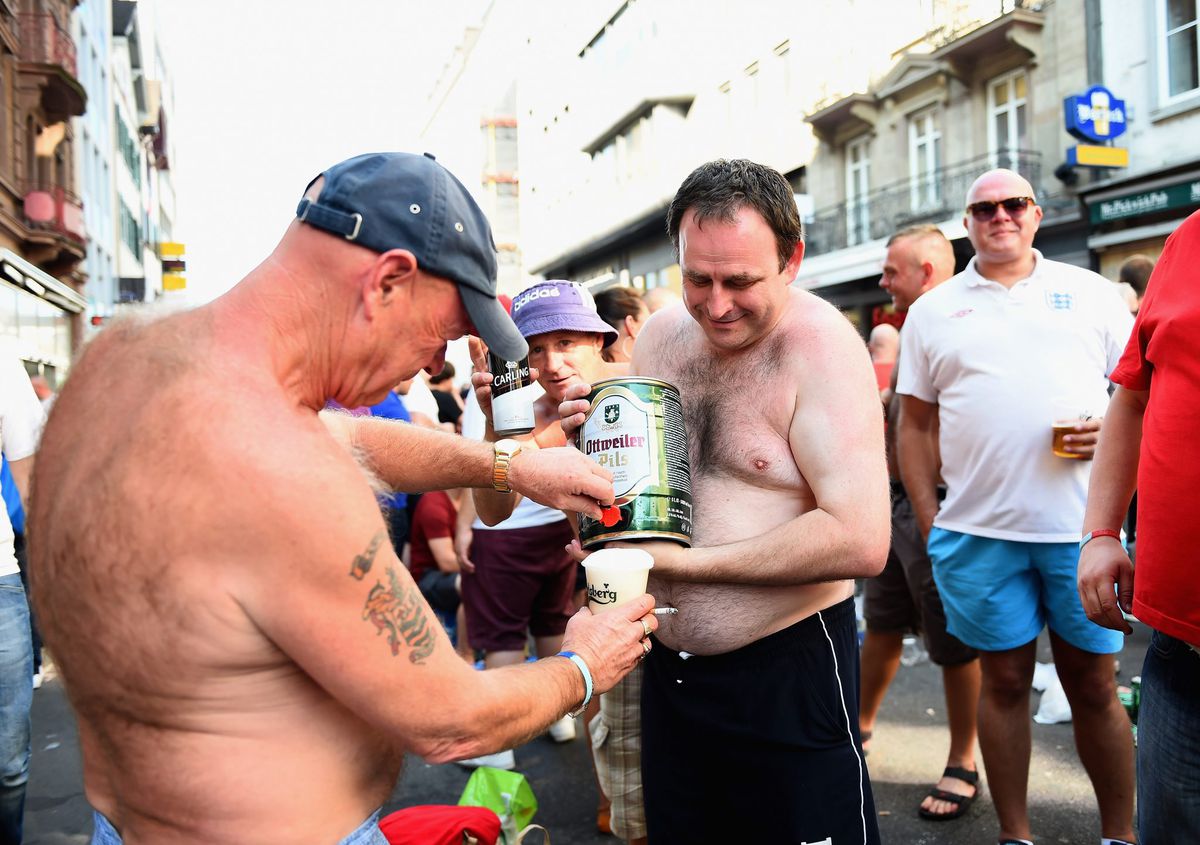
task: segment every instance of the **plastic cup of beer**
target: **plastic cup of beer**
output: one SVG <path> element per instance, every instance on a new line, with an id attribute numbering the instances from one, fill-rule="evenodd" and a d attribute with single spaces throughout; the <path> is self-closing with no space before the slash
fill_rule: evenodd
<path id="1" fill-rule="evenodd" d="M 594 613 L 604 612 L 637 598 L 646 592 L 649 571 L 653 566 L 653 557 L 643 550 L 626 548 L 605 548 L 592 553 L 583 562 L 586 574 L 589 609 Z"/>
<path id="2" fill-rule="evenodd" d="M 1075 433 L 1075 427 L 1081 422 L 1092 418 L 1092 414 L 1085 403 L 1068 399 L 1054 400 L 1052 415 L 1052 448 L 1053 454 L 1059 457 L 1069 459 L 1081 459 L 1085 456 L 1067 450 L 1064 439 L 1066 435 Z"/>

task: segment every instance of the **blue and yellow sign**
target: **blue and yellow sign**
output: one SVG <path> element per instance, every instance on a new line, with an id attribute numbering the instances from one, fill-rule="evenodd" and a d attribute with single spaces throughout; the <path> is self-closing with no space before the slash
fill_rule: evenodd
<path id="1" fill-rule="evenodd" d="M 1128 167 L 1129 162 L 1129 149 L 1112 146 L 1111 142 L 1125 132 L 1127 128 L 1125 101 L 1115 97 L 1110 90 L 1098 84 L 1089 88 L 1084 94 L 1069 96 L 1064 99 L 1065 128 L 1070 135 L 1084 143 L 1068 148 L 1066 152 L 1068 165 L 1102 168 Z"/>
<path id="2" fill-rule="evenodd" d="M 1067 132 L 1080 141 L 1102 143 L 1111 141 L 1123 134 L 1127 129 L 1125 101 L 1118 99 L 1105 86 L 1095 85 L 1081 95 L 1068 96 L 1064 101 L 1065 121 Z"/>

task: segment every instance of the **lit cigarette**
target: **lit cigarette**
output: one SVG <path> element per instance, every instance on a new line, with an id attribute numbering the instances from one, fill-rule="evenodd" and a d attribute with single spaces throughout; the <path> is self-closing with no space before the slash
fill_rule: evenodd
<path id="1" fill-rule="evenodd" d="M 678 613 L 678 609 L 674 607 L 658 607 L 653 610 L 654 615 L 674 615 Z"/>

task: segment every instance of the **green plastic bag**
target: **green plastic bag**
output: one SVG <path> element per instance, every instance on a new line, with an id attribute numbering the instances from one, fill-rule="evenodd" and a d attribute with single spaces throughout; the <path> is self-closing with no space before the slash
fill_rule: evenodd
<path id="1" fill-rule="evenodd" d="M 458 802 L 459 806 L 481 806 L 492 810 L 500 817 L 502 830 L 501 839 L 507 845 L 514 845 L 517 841 L 517 831 L 522 831 L 527 826 L 537 810 L 537 801 L 525 776 L 519 773 L 484 766 L 475 769 L 468 781 Z"/>

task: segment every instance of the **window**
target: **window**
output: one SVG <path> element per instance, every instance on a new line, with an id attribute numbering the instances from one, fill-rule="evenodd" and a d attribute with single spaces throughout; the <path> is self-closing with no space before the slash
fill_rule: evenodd
<path id="1" fill-rule="evenodd" d="M 994 79 L 988 84 L 989 148 L 993 166 L 1018 169 L 1017 152 L 1028 148 L 1027 120 L 1027 77 L 1022 69 Z"/>
<path id="2" fill-rule="evenodd" d="M 869 181 L 869 160 L 868 151 L 869 137 L 862 137 L 846 143 L 846 197 L 847 241 L 848 245 L 856 245 L 869 240 L 869 207 L 868 203 Z"/>
<path id="3" fill-rule="evenodd" d="M 496 126 L 496 149 L 497 171 L 502 172 L 515 173 L 518 168 L 518 131 L 516 126 Z"/>
<path id="4" fill-rule="evenodd" d="M 1200 46 L 1198 42 L 1198 20 L 1196 0 L 1161 0 L 1159 5 L 1161 26 L 1165 42 L 1160 51 L 1160 96 L 1162 100 L 1169 101 L 1183 95 L 1194 92 L 1200 87 Z"/>
<path id="5" fill-rule="evenodd" d="M 494 214 L 491 219 L 494 237 L 498 243 L 512 244 L 518 242 L 519 230 L 518 184 L 510 182 L 497 182 L 495 186 L 496 195 L 494 210 Z"/>
<path id="6" fill-rule="evenodd" d="M 935 110 L 929 109 L 909 117 L 910 204 L 913 212 L 936 209 L 941 206 L 941 189 L 939 169 L 941 165 L 941 136 L 937 127 Z"/>
<path id="7" fill-rule="evenodd" d="M 123 242 L 130 250 L 133 255 L 138 261 L 142 261 L 142 242 L 141 229 L 136 218 L 123 201 L 120 204 L 120 235 Z"/>
<path id="8" fill-rule="evenodd" d="M 36 131 L 33 116 L 28 116 L 26 122 L 24 175 L 28 185 L 26 190 L 33 189 L 37 185 L 36 160 Z"/>
<path id="9" fill-rule="evenodd" d="M 757 113 L 760 101 L 760 71 L 759 62 L 755 61 L 745 68 L 745 72 L 748 82 L 746 96 L 747 100 L 746 104 L 751 114 Z"/>
<path id="10" fill-rule="evenodd" d="M 718 90 L 721 95 L 722 109 L 724 116 L 724 120 L 727 126 L 733 125 L 734 116 L 732 102 L 732 81 L 725 81 L 718 86 Z"/>
<path id="11" fill-rule="evenodd" d="M 792 58 L 790 48 L 790 39 L 776 46 L 773 51 L 777 59 L 775 63 L 777 67 L 776 75 L 777 81 L 774 94 L 778 97 L 787 97 L 791 95 L 791 64 Z"/>
<path id="12" fill-rule="evenodd" d="M 627 127 L 601 148 L 592 153 L 593 170 L 596 178 L 600 184 L 623 184 L 632 182 L 644 175 L 648 169 L 647 157 L 653 129 L 649 115 L 644 115 L 630 122 Z"/>
<path id="13" fill-rule="evenodd" d="M 123 158 L 135 185 L 140 188 L 142 185 L 138 143 L 126 125 L 119 112 L 114 110 L 114 119 L 117 126 L 118 148 Z"/>
<path id="14" fill-rule="evenodd" d="M 592 155 L 594 184 L 603 185 L 610 185 L 616 183 L 616 148 L 615 141 L 611 141 Z"/>

